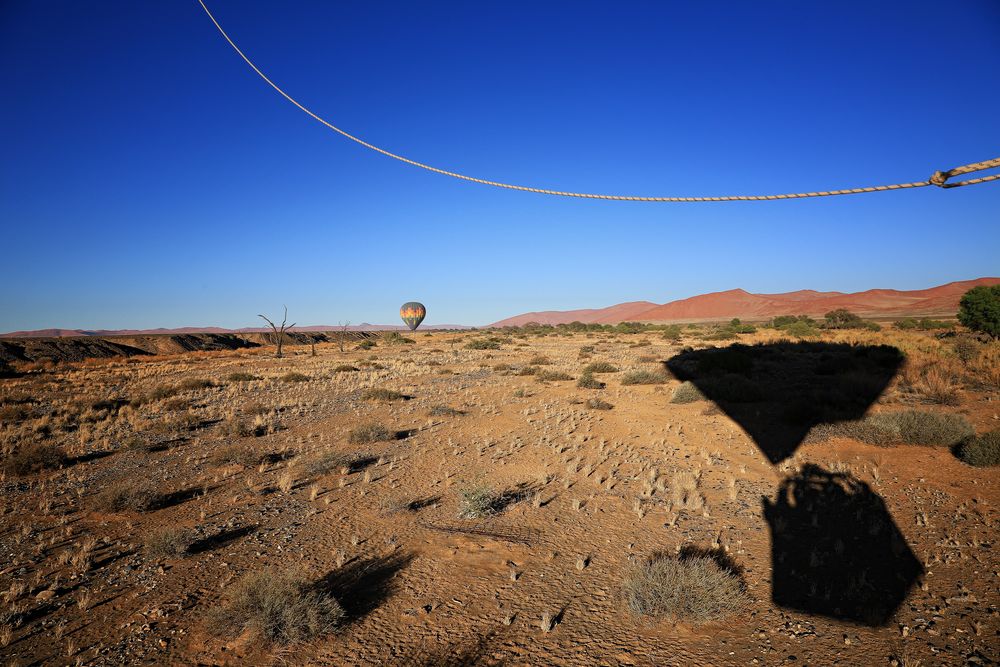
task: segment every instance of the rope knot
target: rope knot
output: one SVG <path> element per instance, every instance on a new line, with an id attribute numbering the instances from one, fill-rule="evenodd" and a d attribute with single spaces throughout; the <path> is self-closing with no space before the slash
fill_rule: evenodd
<path id="1" fill-rule="evenodd" d="M 930 184 L 935 185 L 939 187 L 946 187 L 946 183 L 948 179 L 951 175 L 950 171 L 947 172 L 937 171 L 930 177 L 929 182 Z"/>

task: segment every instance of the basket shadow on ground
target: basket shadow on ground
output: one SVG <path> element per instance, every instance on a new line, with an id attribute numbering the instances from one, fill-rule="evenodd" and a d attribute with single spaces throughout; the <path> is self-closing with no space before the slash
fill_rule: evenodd
<path id="1" fill-rule="evenodd" d="M 828 471 L 809 463 L 779 485 L 774 500 L 762 498 L 764 513 L 772 535 L 772 599 L 777 606 L 874 627 L 887 624 L 924 570 L 892 518 L 883 499 L 865 483 L 846 473 Z M 815 425 L 862 418 L 892 380 L 902 364 L 903 356 L 895 347 L 813 342 L 781 343 L 684 351 L 664 363 L 667 369 L 679 380 L 689 382 L 746 431 L 772 465 L 791 457 Z"/>
<path id="2" fill-rule="evenodd" d="M 770 527 L 772 546 L 772 601 L 779 606 L 873 627 L 886 626 L 924 570 L 892 518 L 883 500 L 865 483 L 848 474 L 832 472 L 811 464 L 781 483 L 774 501 L 762 498 L 764 515 Z"/>
<path id="3" fill-rule="evenodd" d="M 735 344 L 728 347 L 684 351 L 663 363 L 676 379 L 692 383 L 702 394 L 742 427 L 772 464 L 777 464 L 793 454 L 813 427 L 823 423 L 860 419 L 878 398 L 896 374 L 904 359 L 899 350 L 890 346 L 868 346 L 814 342 L 783 343 L 750 345 Z"/>

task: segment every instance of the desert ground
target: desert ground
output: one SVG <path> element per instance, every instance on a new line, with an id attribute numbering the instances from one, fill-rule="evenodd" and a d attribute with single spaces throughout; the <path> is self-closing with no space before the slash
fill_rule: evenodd
<path id="1" fill-rule="evenodd" d="M 631 333 L 488 331 L 389 334 L 315 345 L 287 345 L 280 359 L 271 347 L 51 363 L 15 363 L 13 377 L 0 379 L 3 467 L 0 527 L 0 653 L 3 665 L 286 665 L 985 665 L 1000 662 L 1000 467 L 968 465 L 956 454 L 970 437 L 1000 428 L 1000 343 L 885 327 L 880 331 L 826 331 L 803 342 L 767 328 L 717 341 L 704 326 L 666 337 L 655 331 Z M 637 602 L 643 586 L 635 572 L 656 555 L 675 562 L 710 560 L 724 576 L 722 610 L 697 614 L 698 599 L 674 613 Z M 273 609 L 263 625 L 248 598 Z"/>

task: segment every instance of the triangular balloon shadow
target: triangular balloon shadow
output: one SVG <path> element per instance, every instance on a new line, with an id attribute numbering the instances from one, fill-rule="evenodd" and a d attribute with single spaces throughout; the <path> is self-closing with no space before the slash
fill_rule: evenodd
<path id="1" fill-rule="evenodd" d="M 832 473 L 814 465 L 806 465 L 799 474 L 785 480 L 779 487 L 774 502 L 762 497 L 764 514 L 771 528 L 772 542 L 772 600 L 780 606 L 874 627 L 885 625 L 906 597 L 911 587 L 924 570 L 891 517 L 882 499 L 866 484 L 847 474 Z"/>
<path id="2" fill-rule="evenodd" d="M 713 402 L 748 433 L 771 463 L 775 464 L 792 455 L 812 428 L 821 423 L 860 419 L 893 378 L 903 362 L 903 355 L 892 346 L 869 346 L 814 342 L 785 342 L 750 346 L 737 344 L 727 347 L 685 351 L 663 363 L 676 378 L 693 383 L 704 396 Z"/>

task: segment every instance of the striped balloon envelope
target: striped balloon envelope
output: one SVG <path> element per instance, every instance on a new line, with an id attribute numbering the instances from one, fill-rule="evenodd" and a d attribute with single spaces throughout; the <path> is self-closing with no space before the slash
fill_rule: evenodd
<path id="1" fill-rule="evenodd" d="M 426 309 L 423 304 L 416 302 L 407 302 L 400 307 L 400 315 L 401 318 L 411 331 L 416 329 L 421 323 L 425 317 L 426 313 Z"/>

